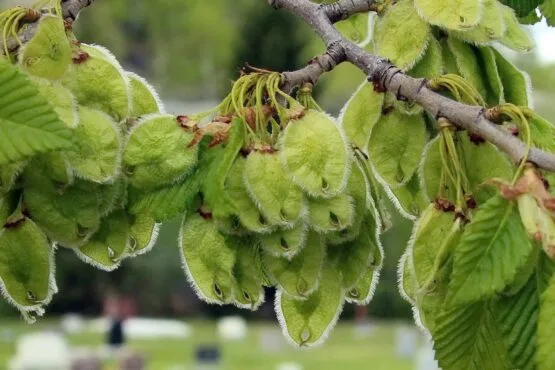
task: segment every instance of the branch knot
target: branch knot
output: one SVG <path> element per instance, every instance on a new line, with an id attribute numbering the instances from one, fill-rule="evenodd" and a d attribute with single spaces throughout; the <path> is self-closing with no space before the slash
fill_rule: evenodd
<path id="1" fill-rule="evenodd" d="M 325 54 L 329 58 L 324 58 L 321 56 L 316 58 L 321 67 L 327 72 L 335 68 L 337 65 L 345 60 L 345 51 L 340 41 L 335 41 L 328 45 L 327 50 Z"/>
<path id="2" fill-rule="evenodd" d="M 370 11 L 377 11 L 379 7 L 378 1 L 374 0 L 361 0 L 357 1 L 349 0 L 338 0 L 337 2 L 322 5 L 322 9 L 326 14 L 331 23 L 335 23 L 339 21 L 347 19 L 351 16 L 357 13 L 362 13 Z"/>

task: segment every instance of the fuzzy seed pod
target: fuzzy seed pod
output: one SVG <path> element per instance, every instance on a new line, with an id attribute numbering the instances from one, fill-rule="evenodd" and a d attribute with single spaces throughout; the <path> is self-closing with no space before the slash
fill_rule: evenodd
<path id="1" fill-rule="evenodd" d="M 25 44 L 20 53 L 19 57 L 19 61 L 23 69 L 31 75 L 52 80 L 59 80 L 66 72 L 71 62 L 72 52 L 70 44 L 65 31 L 64 21 L 59 17 L 51 15 L 46 15 L 41 17 L 37 30 L 33 38 Z"/>
<path id="2" fill-rule="evenodd" d="M 281 159 L 286 171 L 295 183 L 309 195 L 328 198 L 336 195 L 344 190 L 347 183 L 351 164 L 349 152 L 342 130 L 331 117 L 321 112 L 309 110 L 301 119 L 290 121 L 281 138 L 280 153 Z"/>
<path id="3" fill-rule="evenodd" d="M 132 186 L 141 189 L 152 189 L 176 182 L 190 174 L 198 162 L 198 145 L 189 146 L 195 134 L 180 126 L 174 116 L 168 115 L 152 115 L 144 117 L 131 131 L 123 154 L 124 170 Z"/>
<path id="4" fill-rule="evenodd" d="M 116 122 L 120 122 L 129 116 L 131 106 L 128 80 L 123 70 L 117 61 L 107 49 L 94 45 L 81 44 L 80 48 L 87 56 L 83 61 L 75 62 L 71 65 L 68 71 L 63 78 L 62 82 L 75 96 L 79 104 L 87 106 L 91 108 L 100 110 L 110 115 Z"/>

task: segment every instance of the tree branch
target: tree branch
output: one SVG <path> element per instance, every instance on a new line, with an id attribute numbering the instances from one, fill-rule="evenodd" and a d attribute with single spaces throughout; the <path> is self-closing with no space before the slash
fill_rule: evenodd
<path id="1" fill-rule="evenodd" d="M 342 47 L 338 44 L 331 44 L 326 53 L 311 60 L 307 66 L 297 71 L 287 72 L 282 73 L 283 81 L 281 88 L 283 91 L 289 94 L 294 88 L 306 82 L 309 82 L 314 85 L 324 73 L 331 71 L 339 64 L 345 61 L 346 56 Z"/>
<path id="2" fill-rule="evenodd" d="M 281 8 L 286 9 L 305 20 L 329 47 L 342 48 L 347 61 L 358 67 L 362 71 L 381 89 L 393 93 L 398 97 L 417 103 L 436 118 L 444 117 L 455 125 L 479 136 L 492 143 L 507 154 L 514 163 L 520 163 L 525 156 L 528 149 L 526 144 L 508 132 L 486 119 L 483 107 L 466 105 L 450 99 L 431 90 L 423 79 L 416 79 L 405 74 L 387 60 L 371 54 L 344 38 L 335 28 L 327 13 L 331 5 L 320 5 L 307 0 L 268 0 L 269 4 L 277 9 Z M 531 148 L 528 160 L 543 169 L 555 172 L 555 155 L 535 148 Z M 368 7 L 373 4 L 367 0 L 339 0 L 343 4 L 352 3 L 351 9 L 364 9 L 364 5 Z M 309 73 L 305 70 L 311 66 L 304 68 L 305 72 L 289 72 L 299 79 Z M 287 82 L 291 85 L 291 79 Z"/>
<path id="3" fill-rule="evenodd" d="M 75 21 L 82 10 L 92 4 L 96 0 L 62 0 L 62 14 L 64 19 L 71 22 Z M 28 22 L 20 31 L 18 35 L 20 42 L 23 43 L 27 42 L 32 39 L 32 38 L 36 32 L 40 18 L 32 22 Z M 8 51 L 13 52 L 19 48 L 20 44 L 16 39 L 12 37 L 7 40 Z M 4 55 L 4 43 L 0 39 L 0 55 Z"/>
<path id="4" fill-rule="evenodd" d="M 63 19 L 75 21 L 79 15 L 81 11 L 92 4 L 96 0 L 62 0 Z"/>
<path id="5" fill-rule="evenodd" d="M 378 11 L 381 6 L 376 0 L 340 0 L 333 3 L 323 5 L 323 10 L 327 15 L 328 19 L 333 23 L 343 20 L 347 19 L 353 15 L 357 13 L 361 13 L 371 11 Z"/>

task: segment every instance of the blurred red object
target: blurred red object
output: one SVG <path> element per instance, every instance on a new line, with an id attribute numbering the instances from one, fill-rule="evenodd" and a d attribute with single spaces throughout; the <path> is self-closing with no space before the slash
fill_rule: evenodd
<path id="1" fill-rule="evenodd" d="M 137 305 L 135 300 L 131 297 L 121 296 L 114 294 L 110 294 L 105 297 L 103 304 L 103 316 L 112 318 L 116 318 L 122 320 L 122 321 L 137 315 Z"/>

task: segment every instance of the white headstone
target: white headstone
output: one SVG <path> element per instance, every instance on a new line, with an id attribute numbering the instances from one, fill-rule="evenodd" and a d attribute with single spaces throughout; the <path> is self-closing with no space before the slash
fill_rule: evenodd
<path id="1" fill-rule="evenodd" d="M 296 363 L 292 363 L 282 363 L 278 365 L 277 364 L 276 370 L 303 370 L 303 369 L 302 365 Z"/>
<path id="2" fill-rule="evenodd" d="M 123 321 L 123 328 L 126 338 L 130 339 L 153 340 L 161 338 L 186 339 L 190 337 L 193 331 L 190 325 L 181 321 L 175 320 L 157 319 L 135 317 Z M 88 331 L 96 333 L 107 333 L 110 328 L 110 320 L 105 318 L 99 318 L 90 321 L 88 325 Z"/>
<path id="3" fill-rule="evenodd" d="M 416 357 L 415 370 L 440 370 L 439 366 L 435 358 L 435 352 L 433 346 L 431 342 L 427 341 L 423 347 L 418 350 Z"/>
<path id="4" fill-rule="evenodd" d="M 411 327 L 400 327 L 397 329 L 396 342 L 396 352 L 398 357 L 405 358 L 414 358 L 418 347 L 419 332 L 415 328 Z"/>
<path id="5" fill-rule="evenodd" d="M 217 325 L 217 329 L 219 337 L 224 340 L 236 341 L 237 340 L 242 340 L 246 337 L 247 333 L 247 323 L 245 319 L 239 316 L 231 316 L 229 317 L 225 317 L 219 320 Z"/>
<path id="6" fill-rule="evenodd" d="M 178 339 L 184 339 L 189 338 L 192 334 L 192 330 L 189 324 L 176 320 L 154 319 L 142 318 L 132 318 L 124 321 L 123 326 L 125 336 L 129 339 L 142 339 L 140 340 L 151 339 L 167 338 Z"/>
<path id="7" fill-rule="evenodd" d="M 22 336 L 18 340 L 16 346 L 16 354 L 11 360 L 9 366 L 9 370 L 66 370 L 70 369 L 71 359 L 71 351 L 65 339 L 62 334 L 51 332 L 43 332 L 39 333 L 33 333 Z"/>
<path id="8" fill-rule="evenodd" d="M 60 324 L 62 329 L 65 333 L 72 334 L 79 334 L 84 332 L 86 328 L 86 324 L 85 320 L 81 315 L 75 314 L 68 314 L 61 317 Z"/>

